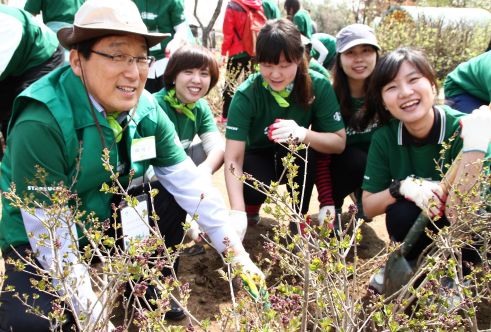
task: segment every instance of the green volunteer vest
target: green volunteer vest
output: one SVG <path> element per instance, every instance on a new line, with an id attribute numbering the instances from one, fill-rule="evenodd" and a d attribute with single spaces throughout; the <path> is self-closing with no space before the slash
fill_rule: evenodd
<path id="1" fill-rule="evenodd" d="M 80 7 L 86 0 L 28 0 L 25 5 L 24 9 L 32 13 L 37 14 L 42 13 L 43 18 L 43 22 L 47 23 L 50 22 L 63 22 L 73 24 L 75 14 Z"/>
<path id="2" fill-rule="evenodd" d="M 110 206 L 112 195 L 101 192 L 100 188 L 103 183 L 111 183 L 109 172 L 104 170 L 101 159 L 103 146 L 81 81 L 73 72 L 70 67 L 66 66 L 56 70 L 28 88 L 16 99 L 9 131 L 11 130 L 24 108 L 34 102 L 41 103 L 48 110 L 55 120 L 62 134 L 64 155 L 68 180 L 76 178 L 75 183 L 66 183 L 67 186 L 73 185 L 73 192 L 77 193 L 82 204 L 81 209 L 86 212 L 94 212 L 100 221 L 110 217 Z M 172 139 L 175 134 L 171 123 L 165 118 L 170 126 L 164 127 L 157 127 L 157 123 L 163 114 L 150 94 L 144 90 L 132 120 L 128 121 L 128 126 L 124 133 L 124 138 L 128 155 L 127 161 L 131 160 L 130 146 L 133 139 L 150 136 L 158 131 L 167 131 Z M 23 224 L 19 209 L 10 206 L 7 201 L 3 199 L 2 221 L 0 223 L 0 247 L 3 249 L 10 246 L 29 243 Z M 157 147 L 157 158 L 140 162 L 130 162 L 130 168 L 135 170 L 134 178 L 141 177 L 150 163 L 160 166 L 169 166 L 182 161 L 186 157 L 182 149 L 172 150 L 168 141 L 165 148 L 170 150 L 169 155 L 161 158 L 159 154 L 164 147 Z M 117 146 L 114 142 L 114 134 L 103 114 L 95 110 L 107 147 L 112 147 L 110 151 L 110 162 L 116 172 L 120 161 L 120 153 Z M 11 167 L 8 152 L 2 164 L 2 173 L 1 186 L 2 190 L 6 190 L 10 184 L 10 177 Z M 123 186 L 127 185 L 128 180 L 127 176 L 121 176 L 121 182 Z M 80 156 L 79 170 L 77 171 L 77 160 Z M 81 155 L 79 147 L 82 143 Z M 48 146 L 46 154 L 50 152 Z M 79 245 L 84 245 L 83 240 Z M 86 227 L 91 226 L 87 222 Z"/>
<path id="3" fill-rule="evenodd" d="M 336 38 L 328 34 L 324 33 L 317 33 L 312 36 L 312 38 L 316 38 L 327 48 L 328 52 L 328 54 L 322 64 L 323 66 L 327 67 L 334 58 L 336 55 Z M 313 58 L 318 59 L 319 55 L 320 55 L 316 50 L 312 48 L 311 54 Z"/>
<path id="4" fill-rule="evenodd" d="M 9 63 L 4 71 L 0 76 L 0 81 L 10 76 L 19 76 L 29 69 L 41 64 L 49 59 L 56 50 L 59 44 L 56 35 L 44 25 L 40 25 L 34 21 L 31 14 L 17 8 L 4 5 L 0 5 L 0 13 L 10 15 L 20 21 L 23 27 L 23 34 L 20 42 Z"/>

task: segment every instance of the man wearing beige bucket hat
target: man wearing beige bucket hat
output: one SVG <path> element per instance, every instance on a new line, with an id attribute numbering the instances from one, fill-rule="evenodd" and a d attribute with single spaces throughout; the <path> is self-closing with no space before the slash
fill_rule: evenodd
<path id="1" fill-rule="evenodd" d="M 102 183 L 111 183 L 110 174 L 104 170 L 101 160 L 103 149 L 108 148 L 110 165 L 119 172 L 119 180 L 123 186 L 131 184 L 132 190 L 143 194 L 148 186 L 143 176 L 147 167 L 153 165 L 158 181 L 151 186 L 160 190 L 154 201 L 155 211 L 159 217 L 158 226 L 168 248 L 181 242 L 185 214 L 199 214 L 199 224 L 218 252 L 224 252 L 229 247 L 234 253 L 231 266 L 242 268 L 243 274 L 249 277 L 256 275 L 262 282 L 264 276 L 245 251 L 237 233 L 240 229 L 229 213 L 218 190 L 209 184 L 183 150 L 172 124 L 150 94 L 143 89 L 152 57 L 148 56 L 148 49 L 165 38 L 165 34 L 148 32 L 134 4 L 128 0 L 87 0 L 76 13 L 73 27 L 60 29 L 58 35 L 59 42 L 70 51 L 69 65 L 54 71 L 33 84 L 15 100 L 5 157 L 1 167 L 1 190 L 8 193 L 11 182 L 16 185 L 15 190 L 19 196 L 27 195 L 35 204 L 50 204 L 43 193 L 52 191 L 62 183 L 76 193 L 82 204 L 80 209 L 87 214 L 91 211 L 102 221 L 111 217 L 111 203 L 119 203 L 114 195 L 100 191 Z M 74 282 L 64 295 L 73 299 L 73 308 L 78 315 L 87 314 L 90 322 L 96 321 L 102 309 L 99 299 L 92 289 L 86 265 L 80 263 L 78 251 L 88 243 L 83 238 L 77 242 L 76 229 L 62 220 L 69 220 L 70 215 L 65 216 L 53 231 L 56 241 L 39 241 L 47 232 L 40 220 L 46 220 L 45 211 L 34 207 L 30 210 L 14 206 L 3 196 L 0 226 L 0 248 L 6 261 L 10 258 L 16 259 L 27 252 L 37 252 L 37 264 L 50 272 L 55 264 L 61 264 Z M 0 330 L 29 331 L 46 331 L 50 329 L 49 321 L 26 313 L 26 307 L 9 292 L 5 291 L 0 294 Z M 18 292 L 33 295 L 30 270 L 16 271 L 11 264 L 7 264 L 5 286 L 14 286 Z M 125 215 L 121 212 L 122 235 L 132 236 L 131 230 L 147 227 L 147 223 L 129 218 L 125 221 Z M 42 313 L 47 314 L 52 308 L 53 297 L 40 291 L 36 303 Z M 36 177 L 36 164 L 46 170 L 43 186 L 30 185 Z M 55 244 L 62 251 L 57 260 L 53 257 L 52 248 Z M 53 273 L 50 280 L 56 285 L 58 280 Z M 178 309 L 174 316 L 165 318 L 177 318 L 182 315 Z"/>

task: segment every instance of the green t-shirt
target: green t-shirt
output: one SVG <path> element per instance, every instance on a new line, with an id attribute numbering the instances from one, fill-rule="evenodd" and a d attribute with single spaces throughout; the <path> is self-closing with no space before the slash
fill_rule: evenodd
<path id="1" fill-rule="evenodd" d="M 330 80 L 330 75 L 328 71 L 320 64 L 314 59 L 312 57 L 309 63 L 309 69 L 310 69 L 319 73 L 329 80 Z"/>
<path id="2" fill-rule="evenodd" d="M 244 82 L 240 85 L 235 94 L 230 105 L 226 130 L 226 138 L 239 141 L 245 141 L 247 150 L 273 147 L 275 143 L 269 140 L 267 136 L 268 128 L 277 119 L 294 119 L 297 124 L 306 128 L 311 126 L 312 130 L 319 132 L 335 132 L 344 128 L 343 122 L 339 110 L 339 105 L 337 99 L 330 83 L 324 76 L 310 70 L 315 99 L 312 104 L 307 110 L 291 102 L 291 97 L 287 98 L 291 103 L 289 107 L 284 108 L 280 107 L 271 94 L 262 84 L 263 79 L 260 73 L 253 74 Z"/>
<path id="3" fill-rule="evenodd" d="M 73 24 L 75 14 L 80 7 L 86 0 L 27 0 L 24 9 L 32 14 L 36 15 L 42 12 L 43 20 L 44 23 L 53 22 L 63 22 Z"/>
<path id="4" fill-rule="evenodd" d="M 328 34 L 324 33 L 316 33 L 312 35 L 312 39 L 317 39 L 327 48 L 328 52 L 328 53 L 322 65 L 327 68 L 336 55 L 336 38 Z M 314 49 L 312 49 L 311 54 L 313 58 L 318 59 L 318 58 L 320 54 Z"/>
<path id="5" fill-rule="evenodd" d="M 345 121 L 347 138 L 346 145 L 354 146 L 368 152 L 374 131 L 378 128 L 376 123 L 368 125 L 366 129 L 362 131 L 356 130 L 349 125 L 349 121 L 346 119 L 342 119 Z M 351 98 L 353 109 L 353 113 L 359 112 L 365 103 L 365 98 Z"/>
<path id="6" fill-rule="evenodd" d="M 150 32 L 171 33 L 171 37 L 165 39 L 160 43 L 150 49 L 150 55 L 155 56 L 158 60 L 165 57 L 165 48 L 174 35 L 175 34 L 174 27 L 184 22 L 185 22 L 184 5 L 183 0 L 167 0 L 163 1 L 159 0 L 133 0 L 137 6 L 141 14 L 141 16 L 149 31 Z"/>
<path id="7" fill-rule="evenodd" d="M 5 155 L 1 165 L 1 190 L 6 192 L 12 182 L 16 184 L 17 195 L 31 195 L 35 201 L 49 203 L 39 190 L 39 185 L 49 189 L 62 183 L 66 186 L 73 185 L 72 191 L 76 193 L 81 202 L 80 211 L 94 212 L 101 221 L 110 217 L 110 206 L 112 195 L 100 191 L 102 182 L 111 183 L 109 172 L 105 171 L 101 162 L 102 150 L 101 136 L 93 118 L 82 83 L 68 65 L 48 74 L 27 88 L 15 101 L 13 114 L 9 130 L 9 138 Z M 186 155 L 179 143 L 173 125 L 149 93 L 144 91 L 139 101 L 137 111 L 126 117 L 127 125 L 120 143 L 114 145 L 114 134 L 102 112 L 95 111 L 107 147 L 110 147 L 110 162 L 115 171 L 120 171 L 122 175 L 122 184 L 125 185 L 125 174 L 120 166 L 131 164 L 125 168 L 128 173 L 130 168 L 135 170 L 135 178 L 143 175 L 149 165 L 166 167 L 177 164 L 185 159 Z M 2 196 L 2 218 L 0 222 L 0 248 L 3 250 L 11 245 L 27 244 L 28 240 L 20 210 L 10 204 L 6 198 Z M 131 146 L 134 139 L 151 137 L 155 143 L 156 158 L 140 161 L 133 161 L 131 157 Z M 44 184 L 31 182 L 36 178 L 35 165 L 41 166 L 46 172 L 46 178 Z M 80 143 L 82 148 L 79 154 Z"/>
<path id="8" fill-rule="evenodd" d="M 459 120 L 464 114 L 454 110 L 447 106 L 439 106 L 434 109 L 441 114 L 431 130 L 436 134 L 432 143 L 418 145 L 407 142 L 402 142 L 405 130 L 401 121 L 393 119 L 376 131 L 373 136 L 368 155 L 367 163 L 362 188 L 368 192 L 375 193 L 382 191 L 388 188 L 392 180 L 402 180 L 411 175 L 439 182 L 447 170 L 443 167 L 446 163 L 450 163 L 455 159 L 462 147 L 462 140 L 458 134 L 452 142 L 448 141 L 460 127 Z M 440 155 L 443 142 L 450 143 L 450 148 L 446 150 L 442 159 Z M 443 174 L 437 167 L 442 167 Z"/>
<path id="9" fill-rule="evenodd" d="M 276 4 L 271 0 L 262 0 L 262 3 L 265 15 L 268 20 L 281 18 L 281 14 L 280 10 Z"/>
<path id="10" fill-rule="evenodd" d="M 173 123 L 182 145 L 185 150 L 188 149 L 196 135 L 201 135 L 208 132 L 219 131 L 214 120 L 212 112 L 206 100 L 202 98 L 197 101 L 193 110 L 196 117 L 196 121 L 193 121 L 185 115 L 176 111 L 175 109 L 170 106 L 168 102 L 163 99 L 167 95 L 167 91 L 164 89 L 154 94 L 154 96 L 158 103 Z"/>
<path id="11" fill-rule="evenodd" d="M 491 50 L 457 66 L 456 69 L 449 73 L 444 82 L 444 91 L 446 97 L 451 97 L 465 93 L 469 94 L 479 99 L 487 102 L 491 101 Z"/>
<path id="12" fill-rule="evenodd" d="M 304 36 L 310 39 L 313 33 L 313 29 L 311 17 L 307 11 L 303 9 L 301 9 L 294 15 L 293 20 L 293 22 Z"/>
<path id="13" fill-rule="evenodd" d="M 19 40 L 16 48 L 3 72 L 0 72 L 0 81 L 10 76 L 19 76 L 29 69 L 39 65 L 48 60 L 54 53 L 58 47 L 59 43 L 55 34 L 43 24 L 38 24 L 32 17 L 32 15 L 21 9 L 4 5 L 0 5 L 0 18 L 3 23 L 6 20 L 15 20 L 16 31 L 13 31 L 11 37 Z M 17 35 L 14 38 L 13 34 Z"/>

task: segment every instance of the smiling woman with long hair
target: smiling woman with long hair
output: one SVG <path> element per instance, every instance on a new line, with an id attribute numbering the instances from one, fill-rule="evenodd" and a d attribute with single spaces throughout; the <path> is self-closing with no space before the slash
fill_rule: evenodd
<path id="1" fill-rule="evenodd" d="M 294 181 L 300 186 L 296 191 L 304 193 L 303 204 L 300 208 L 302 213 L 307 213 L 315 175 L 314 150 L 326 153 L 340 153 L 345 147 L 345 133 L 336 97 L 328 80 L 323 76 L 308 69 L 300 33 L 293 23 L 285 19 L 268 22 L 259 34 L 256 46 L 257 61 L 260 67 L 259 73 L 253 74 L 238 89 L 231 103 L 226 133 L 225 168 L 225 177 L 230 203 L 232 210 L 241 211 L 245 219 L 246 211 L 250 222 L 258 220 L 258 212 L 266 197 L 257 191 L 246 186 L 229 171 L 232 166 L 238 176 L 244 172 L 251 174 L 259 181 L 268 184 L 272 181 L 278 181 L 283 169 L 281 158 L 289 152 L 281 143 L 285 143 L 292 139 L 299 143 L 304 143 L 310 147 L 299 152 L 309 160 L 306 171 L 304 163 L 297 158 L 298 174 Z M 304 172 L 307 172 L 305 185 L 303 182 Z"/>

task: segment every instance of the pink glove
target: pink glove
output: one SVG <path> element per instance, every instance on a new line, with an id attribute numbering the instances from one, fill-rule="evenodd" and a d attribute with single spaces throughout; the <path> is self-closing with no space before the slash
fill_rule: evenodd
<path id="1" fill-rule="evenodd" d="M 291 138 L 299 142 L 303 142 L 306 136 L 307 130 L 306 128 L 300 126 L 293 120 L 277 119 L 273 124 L 269 126 L 268 131 L 268 138 L 273 141 L 277 143 L 282 143 L 287 142 Z"/>
<path id="2" fill-rule="evenodd" d="M 444 203 L 445 198 L 442 188 L 438 182 L 434 182 L 411 176 L 408 176 L 405 180 L 401 181 L 400 189 L 400 193 L 407 199 L 414 202 L 425 213 L 431 218 L 435 216 L 442 216 L 444 211 L 445 204 Z"/>

